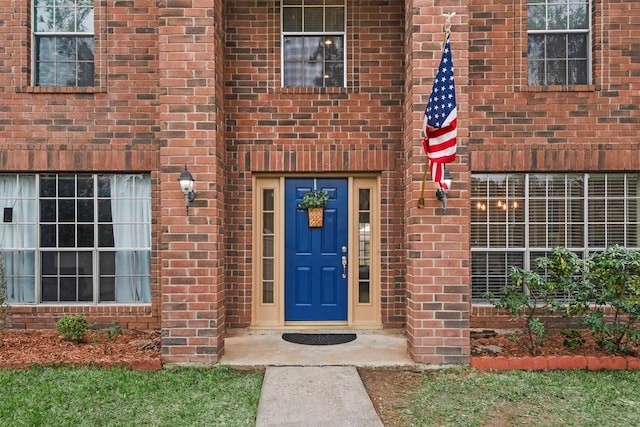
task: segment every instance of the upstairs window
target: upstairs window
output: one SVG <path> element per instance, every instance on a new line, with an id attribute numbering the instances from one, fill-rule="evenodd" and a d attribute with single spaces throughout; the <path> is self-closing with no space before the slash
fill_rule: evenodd
<path id="1" fill-rule="evenodd" d="M 56 86 L 79 87 L 94 86 L 94 0 L 34 0 L 33 23 L 33 39 L 34 65 L 33 82 L 34 86 Z"/>
<path id="2" fill-rule="evenodd" d="M 282 83 L 284 87 L 345 87 L 345 47 L 346 7 L 345 0 L 282 0 L 282 7 Z"/>
<path id="3" fill-rule="evenodd" d="M 528 0 L 528 84 L 535 86 L 558 85 L 579 85 L 590 84 L 590 57 L 591 47 L 590 0 Z"/>

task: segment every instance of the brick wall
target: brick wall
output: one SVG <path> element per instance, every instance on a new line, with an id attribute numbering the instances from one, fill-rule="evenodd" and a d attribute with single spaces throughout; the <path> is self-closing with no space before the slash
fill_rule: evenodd
<path id="1" fill-rule="evenodd" d="M 469 65 L 469 143 L 472 172 L 603 172 L 640 170 L 640 47 L 638 40 L 640 34 L 640 3 L 632 0 L 614 2 L 592 1 L 592 68 L 593 82 L 586 86 L 536 88 L 527 86 L 527 65 L 526 0 L 515 1 L 473 1 L 470 6 Z M 471 322 L 472 328 L 510 328 L 516 326 L 510 317 L 492 307 L 478 305 L 473 308 Z"/>
<path id="2" fill-rule="evenodd" d="M 526 64 L 527 41 L 525 0 L 503 1 L 473 1 L 470 8 L 469 81 L 469 145 L 471 152 L 471 167 L 473 172 L 498 172 L 502 171 L 545 172 L 625 171 L 640 170 L 640 155 L 638 135 L 640 135 L 640 92 L 637 87 L 640 76 L 640 47 L 638 43 L 640 10 L 640 3 L 631 0 L 616 2 L 593 1 L 592 13 L 593 27 L 593 84 L 568 88 L 559 86 L 543 88 L 527 87 Z"/>
<path id="3" fill-rule="evenodd" d="M 151 172 L 153 188 L 152 305 L 139 307 L 16 307 L 13 320 L 17 327 L 51 327 L 54 319 L 68 312 L 81 312 L 100 324 L 118 319 L 124 327 L 165 328 L 163 351 L 166 362 L 212 363 L 222 355 L 225 326 L 248 326 L 251 312 L 251 178 L 256 174 L 343 173 L 378 172 L 381 178 L 382 320 L 386 328 L 406 325 L 412 358 L 425 363 L 465 363 L 469 354 L 469 181 L 471 172 L 535 171 L 640 171 L 640 95 L 637 84 L 640 74 L 639 20 L 640 3 L 633 1 L 609 2 L 593 1 L 593 84 L 577 87 L 529 88 L 526 84 L 526 1 L 454 1 L 442 6 L 430 0 L 348 0 L 348 88 L 312 89 L 280 89 L 279 10 L 278 1 L 236 0 L 98 1 L 96 11 L 96 87 L 76 90 L 30 87 L 30 2 L 22 0 L 0 7 L 0 172 L 48 171 Z M 422 116 L 439 59 L 443 20 L 441 14 L 456 11 L 451 42 L 456 68 L 459 126 L 458 159 L 448 167 L 454 178 L 446 216 L 433 196 L 435 184 L 427 182 L 424 208 L 418 208 L 425 157 L 420 145 Z M 176 180 L 185 163 L 196 180 L 197 196 L 187 215 Z M 496 312 L 475 307 L 470 325 L 489 325 Z"/>
<path id="4" fill-rule="evenodd" d="M 158 100 L 157 81 L 156 1 L 138 0 L 134 2 L 96 2 L 96 87 L 74 90 L 55 88 L 35 88 L 30 86 L 31 76 L 30 1 L 23 0 L 3 4 L 0 8 L 0 172 L 151 172 L 153 188 L 152 200 L 158 201 L 157 149 L 154 139 L 158 129 L 156 113 Z M 13 307 L 13 325 L 17 328 L 52 328 L 56 318 L 69 313 L 84 313 L 91 322 L 107 324 L 117 319 L 124 328 L 152 329 L 160 327 L 159 304 L 159 284 L 152 280 L 152 306 L 87 306 L 81 307 L 43 306 Z M 155 245 L 153 249 L 152 274 L 155 279 L 158 275 L 158 253 Z M 158 227 L 156 223 L 153 230 L 154 242 L 158 242 Z M 158 212 L 157 202 L 153 202 L 154 215 Z"/>
<path id="5" fill-rule="evenodd" d="M 159 60 L 160 106 L 159 113 L 161 128 L 159 135 L 162 201 L 159 218 L 162 234 L 160 251 L 161 255 L 162 323 L 163 328 L 162 351 L 164 363 L 193 363 L 204 364 L 216 362 L 224 352 L 225 314 L 224 261 L 225 257 L 223 209 L 225 205 L 224 178 L 225 145 L 224 138 L 223 85 L 222 81 L 224 24 L 222 0 L 201 1 L 181 0 L 168 0 L 159 11 Z M 194 187 L 197 194 L 187 214 L 182 193 L 178 191 L 177 179 L 185 164 L 196 181 Z"/>
<path id="6" fill-rule="evenodd" d="M 406 192 L 405 205 L 407 250 L 406 254 L 407 322 L 408 351 L 413 360 L 427 364 L 467 364 L 470 356 L 469 325 L 470 296 L 469 291 L 469 244 L 470 222 L 467 135 L 468 98 L 467 93 L 468 57 L 467 53 L 468 39 L 466 2 L 460 1 L 447 2 L 445 7 L 432 1 L 406 0 L 405 4 L 406 14 L 406 52 L 405 121 L 404 147 Z M 422 138 L 422 122 L 425 108 L 440 61 L 444 39 L 443 27 L 446 21 L 442 14 L 456 12 L 452 22 L 450 43 L 454 63 L 458 120 L 458 145 L 456 161 L 446 166 L 454 180 L 447 204 L 447 212 L 443 215 L 441 203 L 433 196 L 437 186 L 428 179 L 424 208 L 419 208 L 416 202 L 420 196 L 425 157 L 420 143 Z"/>
<path id="7" fill-rule="evenodd" d="M 247 326 L 251 319 L 251 208 L 251 179 L 254 173 L 339 173 L 380 172 L 382 179 L 382 319 L 386 327 L 401 327 L 404 321 L 405 292 L 404 287 L 404 221 L 402 205 L 396 201 L 404 199 L 402 139 L 403 93 L 403 5 L 401 0 L 377 1 L 348 1 L 347 41 L 348 51 L 347 88 L 306 89 L 280 87 L 280 26 L 279 7 L 275 1 L 238 0 L 226 3 L 226 52 L 225 89 L 228 151 L 227 164 L 227 197 L 235 202 L 227 209 L 227 320 L 232 327 Z"/>

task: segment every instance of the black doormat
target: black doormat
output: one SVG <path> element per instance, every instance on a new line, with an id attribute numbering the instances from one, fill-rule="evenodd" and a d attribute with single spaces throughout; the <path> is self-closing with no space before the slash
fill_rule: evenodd
<path id="1" fill-rule="evenodd" d="M 313 333 L 283 333 L 282 338 L 286 341 L 299 344 L 310 345 L 333 345 L 347 343 L 356 339 L 356 334 L 341 334 Z"/>

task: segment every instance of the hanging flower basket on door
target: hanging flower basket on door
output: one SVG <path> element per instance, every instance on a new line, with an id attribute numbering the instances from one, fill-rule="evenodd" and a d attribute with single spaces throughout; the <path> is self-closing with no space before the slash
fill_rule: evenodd
<path id="1" fill-rule="evenodd" d="M 315 190 L 304 194 L 302 202 L 298 204 L 298 209 L 306 209 L 308 212 L 308 217 L 309 227 L 322 227 L 323 223 L 323 212 L 328 203 L 329 196 L 327 192 L 320 190 Z"/>
<path id="2" fill-rule="evenodd" d="M 323 212 L 325 208 L 321 207 L 308 208 L 308 219 L 309 227 L 314 228 L 322 227 L 323 223 Z"/>

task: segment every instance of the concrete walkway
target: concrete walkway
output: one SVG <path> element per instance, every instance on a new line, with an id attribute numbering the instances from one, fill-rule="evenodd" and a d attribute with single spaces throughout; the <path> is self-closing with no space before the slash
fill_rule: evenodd
<path id="1" fill-rule="evenodd" d="M 301 345 L 284 341 L 281 336 L 283 331 L 231 331 L 225 342 L 225 354 L 220 363 L 236 367 L 266 367 L 257 413 L 256 427 L 379 427 L 383 426 L 365 389 L 356 367 L 413 368 L 417 367 L 408 356 L 406 338 L 401 334 L 385 331 L 350 331 L 357 334 L 356 340 L 345 344 L 322 346 Z"/>
<path id="2" fill-rule="evenodd" d="M 256 427 L 292 427 L 296 426 L 315 427 L 334 427 L 343 426 L 382 427 L 383 425 L 374 408 L 355 367 L 323 366 L 325 367 L 267 367 L 257 412 Z"/>

